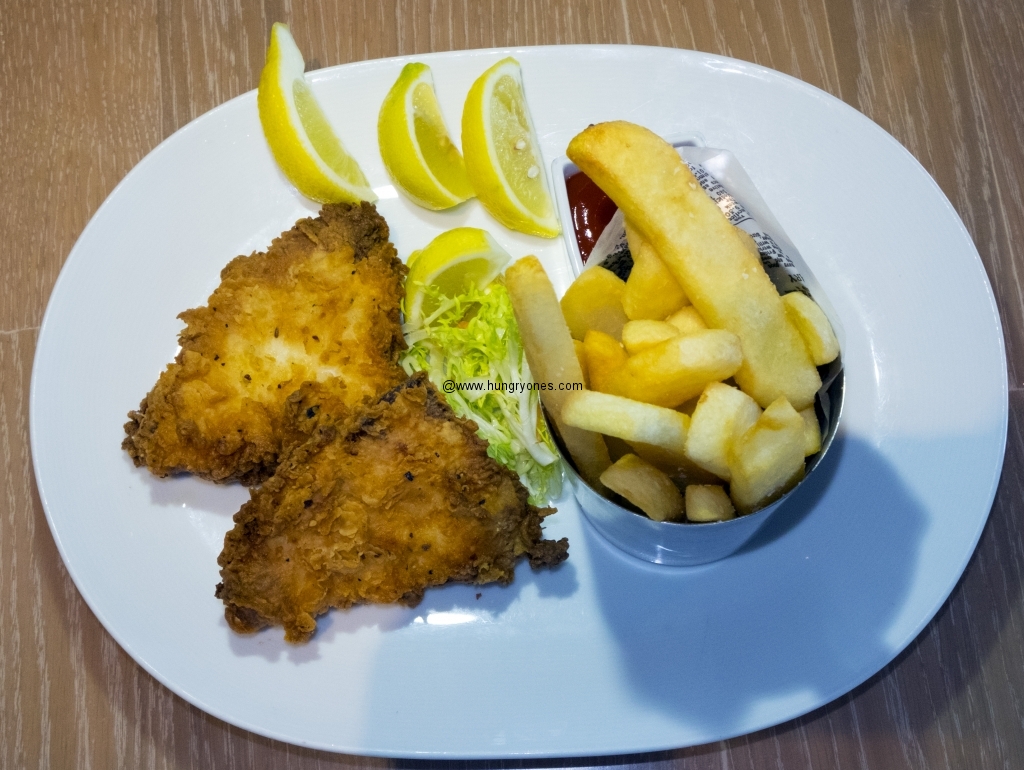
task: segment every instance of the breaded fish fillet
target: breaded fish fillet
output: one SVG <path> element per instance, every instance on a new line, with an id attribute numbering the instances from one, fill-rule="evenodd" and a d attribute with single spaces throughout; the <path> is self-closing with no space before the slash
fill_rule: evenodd
<path id="1" fill-rule="evenodd" d="M 399 307 L 405 270 L 390 242 L 387 224 L 371 204 L 324 206 L 318 218 L 304 219 L 274 241 L 266 252 L 235 258 L 221 272 L 221 282 L 204 307 L 188 310 L 178 316 L 187 324 L 179 338 L 181 350 L 136 411 L 130 412 L 123 446 L 138 466 L 146 465 L 157 476 L 186 471 L 215 481 L 237 480 L 251 485 L 272 475 L 282 451 L 309 437 L 289 415 L 289 398 L 305 381 L 318 383 L 341 405 L 353 408 L 374 400 L 406 377 L 396 361 L 405 346 L 400 326 Z"/>
<path id="2" fill-rule="evenodd" d="M 275 475 L 256 491 L 236 515 L 219 559 L 222 581 L 215 594 L 226 603 L 225 617 L 236 632 L 253 632 L 267 625 L 283 625 L 288 642 L 306 642 L 316 630 L 316 617 L 333 607 L 344 608 L 364 602 L 417 604 L 426 588 L 451 581 L 511 583 L 517 558 L 526 554 L 535 568 L 557 564 L 567 557 L 568 542 L 542 540 L 541 518 L 550 512 L 527 505 L 528 494 L 516 475 L 486 455 L 487 443 L 476 436 L 476 424 L 457 417 L 424 375 L 418 373 L 347 424 L 320 425 L 309 441 L 284 457 Z"/>

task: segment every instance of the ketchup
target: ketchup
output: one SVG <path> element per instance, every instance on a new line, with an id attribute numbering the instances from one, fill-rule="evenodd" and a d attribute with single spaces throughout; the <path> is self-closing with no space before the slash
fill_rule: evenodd
<path id="1" fill-rule="evenodd" d="M 601 234 L 617 210 L 617 205 L 589 178 L 581 170 L 566 179 L 567 195 L 572 217 L 575 234 L 583 262 L 587 260 Z"/>

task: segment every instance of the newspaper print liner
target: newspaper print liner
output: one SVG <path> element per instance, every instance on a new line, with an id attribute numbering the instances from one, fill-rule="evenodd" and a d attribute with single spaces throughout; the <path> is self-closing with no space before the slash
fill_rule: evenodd
<path id="1" fill-rule="evenodd" d="M 828 318 L 843 350 L 845 346 L 845 333 L 833 307 L 809 267 L 774 216 L 735 156 L 730 151 L 705 147 L 701 136 L 689 135 L 668 139 L 687 164 L 702 187 L 731 223 L 749 234 L 757 246 L 763 266 L 781 296 L 798 290 L 816 301 Z M 617 211 L 598 239 L 587 261 L 583 263 L 572 225 L 573 221 L 564 180 L 580 170 L 564 156 L 553 163 L 556 197 L 563 224 L 563 238 L 568 250 L 574 275 L 596 265 L 602 265 L 623 276 L 628 274 L 632 261 L 625 235 L 623 211 Z M 806 470 L 808 476 L 824 456 L 834 437 L 842 408 L 844 386 L 842 352 L 836 360 L 819 370 L 823 383 L 816 397 L 816 408 L 823 435 L 821 452 L 809 459 Z M 700 563 L 692 560 L 678 561 L 664 558 L 668 554 L 660 547 L 658 559 L 641 552 L 638 548 L 625 547 L 635 555 L 663 563 Z M 758 517 L 776 508 L 788 495 L 763 510 L 740 518 Z"/>

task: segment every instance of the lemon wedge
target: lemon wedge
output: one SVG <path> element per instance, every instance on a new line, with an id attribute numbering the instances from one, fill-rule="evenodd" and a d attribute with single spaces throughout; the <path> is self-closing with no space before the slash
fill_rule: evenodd
<path id="1" fill-rule="evenodd" d="M 501 248 L 489 233 L 479 228 L 462 227 L 444 232 L 435 238 L 410 261 L 406 285 L 406 323 L 419 328 L 424 318 L 437 309 L 437 300 L 423 292 L 426 286 L 435 287 L 442 296 L 453 297 L 466 292 L 471 285 L 481 289 L 491 282 L 511 260 L 510 255 Z"/>
<path id="2" fill-rule="evenodd" d="M 371 201 L 377 200 L 357 162 L 348 153 L 331 127 L 304 76 L 304 60 L 287 26 L 276 22 L 272 28 L 266 63 L 261 75 L 257 98 L 260 120 L 270 148 L 280 168 L 302 195 L 321 203 Z"/>
<path id="3" fill-rule="evenodd" d="M 483 73 L 471 87 L 465 103 L 462 121 L 462 142 L 466 168 L 471 184 L 482 204 L 497 220 L 511 229 L 545 237 L 556 237 L 560 230 L 553 203 L 549 193 L 543 161 L 524 95 L 520 66 L 514 58 L 505 58 Z"/>
<path id="4" fill-rule="evenodd" d="M 398 187 L 419 205 L 434 210 L 450 208 L 473 196 L 473 190 L 468 180 L 462 155 L 450 138 L 437 100 L 430 68 L 423 63 L 408 63 L 383 101 L 378 120 L 378 137 L 381 155 L 385 166 Z"/>

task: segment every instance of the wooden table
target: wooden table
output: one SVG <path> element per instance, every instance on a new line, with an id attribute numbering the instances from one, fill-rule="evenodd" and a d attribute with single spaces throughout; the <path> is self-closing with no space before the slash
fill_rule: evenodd
<path id="1" fill-rule="evenodd" d="M 391 762 L 303 750 L 250 734 L 202 713 L 158 684 L 121 650 L 86 607 L 61 562 L 43 515 L 33 476 L 28 439 L 28 393 L 34 346 L 48 296 L 70 247 L 114 185 L 161 140 L 198 115 L 256 86 L 272 21 L 288 21 L 314 68 L 386 56 L 468 48 L 574 43 L 629 43 L 698 49 L 756 62 L 808 81 L 863 111 L 902 142 L 934 176 L 965 222 L 988 268 L 1004 323 L 1009 360 L 1010 424 L 1005 470 L 988 526 L 962 580 L 934 621 L 894 662 L 855 691 L 797 721 L 732 741 L 663 754 L 528 765 L 675 764 L 689 768 L 1011 768 L 1024 766 L 1024 497 L 1022 421 L 1024 417 L 1024 127 L 1024 7 L 1013 0 L 753 0 L 719 4 L 710 0 L 624 0 L 410 1 L 218 3 L 214 0 L 10 1 L 0 12 L 0 229 L 3 235 L 0 334 L 0 749 L 1 767 L 186 768 L 301 768 L 385 766 Z"/>

